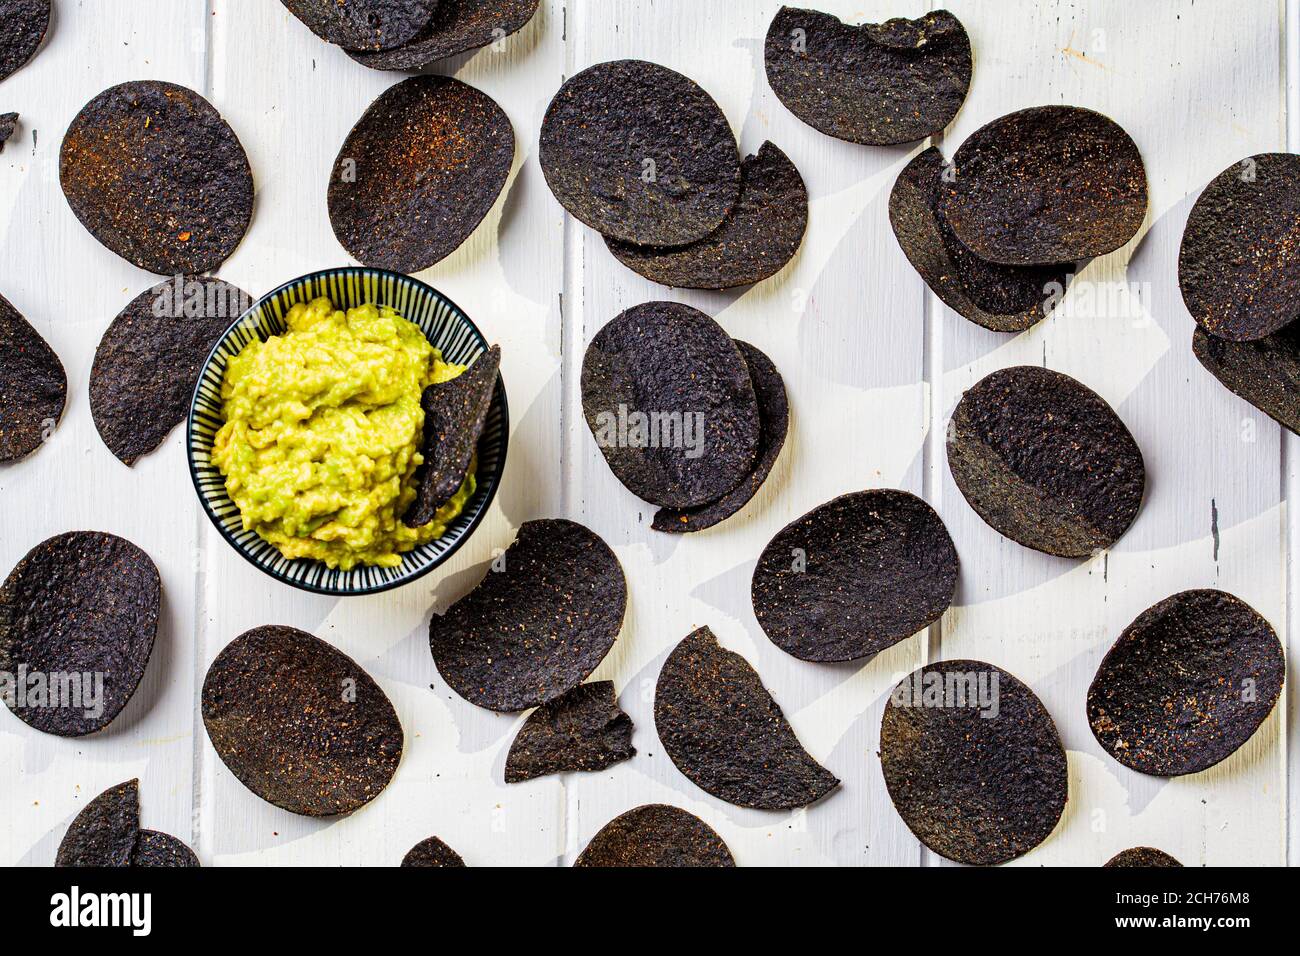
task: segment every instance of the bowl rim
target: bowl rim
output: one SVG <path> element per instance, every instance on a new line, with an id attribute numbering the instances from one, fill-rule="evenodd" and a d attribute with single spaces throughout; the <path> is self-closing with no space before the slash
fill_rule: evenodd
<path id="1" fill-rule="evenodd" d="M 201 486 L 194 454 L 195 419 L 204 378 L 218 352 L 235 329 L 249 316 L 275 297 L 294 287 L 327 277 L 353 275 L 376 275 L 412 284 L 420 291 L 446 304 L 467 327 L 485 352 L 490 348 L 490 343 L 467 312 L 441 291 L 413 276 L 375 267 L 341 266 L 308 273 L 283 283 L 256 299 L 223 331 L 199 367 L 186 421 L 185 438 L 185 454 L 192 485 L 202 509 L 219 535 L 237 554 L 264 574 L 280 583 L 305 592 L 334 597 L 360 597 L 397 589 L 422 578 L 451 558 L 479 527 L 491 509 L 503 478 L 509 450 L 510 424 L 508 398 L 503 375 L 499 370 L 493 400 L 500 394 L 502 444 L 497 467 L 482 506 L 477 514 L 445 551 L 424 567 L 384 583 L 362 588 L 342 589 L 296 581 L 262 565 L 232 538 L 215 514 Z"/>

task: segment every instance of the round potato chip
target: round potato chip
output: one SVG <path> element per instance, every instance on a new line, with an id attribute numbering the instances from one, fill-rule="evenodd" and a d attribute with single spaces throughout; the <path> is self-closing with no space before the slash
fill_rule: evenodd
<path id="1" fill-rule="evenodd" d="M 689 533 L 712 527 L 740 511 L 758 492 L 773 468 L 784 445 L 789 425 L 789 406 L 783 378 L 769 358 L 755 347 L 737 339 L 736 344 L 745 360 L 757 395 L 760 424 L 760 444 L 758 458 L 749 475 L 734 489 L 717 500 L 699 507 L 685 510 L 664 508 L 655 513 L 652 526 L 655 530 L 670 533 Z"/>
<path id="2" fill-rule="evenodd" d="M 665 508 L 695 508 L 715 501 L 735 489 L 751 474 L 758 456 L 761 428 L 757 397 L 745 360 L 734 341 L 711 317 L 687 305 L 653 301 L 626 310 L 603 327 L 587 347 L 581 375 L 583 410 L 588 425 L 614 475 L 632 492 L 647 501 Z"/>
<path id="3" fill-rule="evenodd" d="M 408 852 L 401 862 L 400 867 L 443 867 L 462 868 L 466 866 L 461 856 L 440 839 L 435 836 L 421 841 Z"/>
<path id="4" fill-rule="evenodd" d="M 957 239 L 981 259 L 1007 265 L 1052 265 L 1095 257 L 1119 248 L 1135 235 L 1146 215 L 1148 194 L 1145 167 L 1134 141 L 1118 124 L 1097 112 L 1072 106 L 1042 106 L 1018 111 L 994 120 L 974 132 L 954 154 L 952 175 L 944 180 L 942 210 Z"/>
<path id="5" fill-rule="evenodd" d="M 613 819 L 596 834 L 574 863 L 575 867 L 707 868 L 735 866 L 734 858 L 722 838 L 706 823 L 687 811 L 665 804 L 649 804 L 628 811 Z"/>
<path id="6" fill-rule="evenodd" d="M 367 110 L 346 139 L 335 162 L 328 189 L 329 217 L 337 239 L 363 265 L 407 273 L 423 271 L 450 255 L 466 241 L 493 206 L 506 183 L 513 162 L 515 143 L 511 122 L 497 103 L 476 88 L 450 77 L 430 75 L 410 78 L 385 91 Z"/>
<path id="7" fill-rule="evenodd" d="M 200 861 L 192 849 L 182 841 L 168 834 L 157 831 L 141 829 L 139 833 L 138 840 L 130 863 L 134 867 L 170 868 L 191 868 L 200 867 Z"/>
<path id="8" fill-rule="evenodd" d="M 57 850 L 55 867 L 126 867 L 132 865 L 140 833 L 139 780 L 133 779 L 108 789 L 96 797 L 81 810 L 70 825 Z"/>
<path id="9" fill-rule="evenodd" d="M 519 730 L 508 753 L 505 768 L 505 782 L 515 783 L 554 773 L 578 771 L 590 772 L 602 770 L 618 762 L 630 759 L 636 752 L 631 743 L 633 727 L 630 717 L 619 708 L 613 682 L 599 681 L 578 686 L 535 710 Z"/>
<path id="10" fill-rule="evenodd" d="M 949 466 L 956 485 L 973 509 L 996 531 L 1026 547 L 1062 557 L 1085 557 L 1111 546 L 1133 523 L 1141 504 L 1145 486 L 1145 467 L 1139 447 L 1122 421 L 1102 398 L 1071 377 L 1036 366 L 1018 366 L 994 372 L 969 389 L 959 402 L 949 424 L 946 447 Z"/>
<path id="11" fill-rule="evenodd" d="M 842 495 L 789 524 L 771 540 L 760 556 L 752 577 L 751 596 L 757 620 L 772 642 L 795 657 L 811 661 L 845 661 L 869 658 L 923 630 L 940 617 L 953 600 L 959 568 L 957 551 L 941 519 L 925 501 L 905 491 L 875 490 Z"/>
<path id="12" fill-rule="evenodd" d="M 137 267 L 162 275 L 195 274 L 213 271 L 232 254 L 244 236 L 252 216 L 254 189 L 249 161 L 234 131 L 204 97 L 184 87 L 157 81 L 137 81 L 115 86 L 93 98 L 74 119 L 63 140 L 60 156 L 60 184 L 75 215 L 98 241 Z"/>
<path id="13" fill-rule="evenodd" d="M 1293 252 L 1300 240 L 1300 154 L 1269 153 L 1252 156 L 1230 166 L 1209 183 L 1194 204 L 1184 230 L 1178 262 L 1178 280 L 1184 303 L 1196 322 L 1213 336 L 1234 341 L 1259 340 L 1300 318 L 1300 266 Z"/>
<path id="14" fill-rule="evenodd" d="M 544 117 L 540 141 L 540 163 L 552 193 L 571 215 L 611 239 L 649 246 L 680 246 L 702 240 L 721 225 L 736 203 L 740 192 L 740 159 L 734 135 L 718 104 L 694 81 L 666 67 L 640 60 L 621 60 L 594 65 L 566 81 L 554 97 Z"/>
<path id="15" fill-rule="evenodd" d="M 411 42 L 430 26 L 440 5 L 439 0 L 281 0 L 284 6 L 320 38 L 348 50 L 366 50 L 383 51 Z"/>
<path id="16" fill-rule="evenodd" d="M 953 119 L 965 99 L 971 82 L 972 64 L 970 40 L 960 20 L 944 9 L 913 20 L 898 18 L 879 24 L 847 25 L 828 13 L 783 6 L 771 22 L 765 41 L 764 58 L 768 82 L 782 103 L 802 121 L 826 134 L 855 143 L 887 146 L 915 141 L 942 131 Z"/>
<path id="17" fill-rule="evenodd" d="M 0 671 L 16 676 L 12 692 L 2 695 L 7 706 L 19 718 L 39 731 L 66 737 L 80 737 L 102 729 L 118 716 L 138 688 L 153 650 L 161 607 L 161 585 L 157 568 L 145 552 L 127 540 L 107 533 L 82 531 L 57 535 L 36 546 L 19 562 L 0 588 Z"/>
<path id="18" fill-rule="evenodd" d="M 51 0 L 0 0 L 0 81 L 4 80 L 32 59 L 46 36 L 51 17 Z"/>
<path id="19" fill-rule="evenodd" d="M 486 577 L 474 590 L 430 622 L 430 648 L 440 675 L 457 694 L 475 705 L 496 711 L 513 712 L 551 702 L 581 684 L 611 649 L 621 629 L 627 601 L 627 588 L 621 564 L 602 538 L 576 522 L 556 519 L 524 522 L 509 550 L 494 560 Z"/>
<path id="20" fill-rule="evenodd" d="M 1245 342 L 1236 342 L 1213 336 L 1197 325 L 1193 334 L 1193 352 L 1199 362 L 1227 388 L 1293 432 L 1300 433 L 1300 323 L 1294 323 L 1264 338 Z"/>
<path id="21" fill-rule="evenodd" d="M 1183 864 L 1175 858 L 1161 850 L 1149 847 L 1137 847 L 1124 850 L 1117 854 L 1102 866 L 1109 868 L 1182 868 Z"/>
<path id="22" fill-rule="evenodd" d="M 655 726 L 663 746 L 677 768 L 701 789 L 736 806 L 770 810 L 791 809 L 814 803 L 839 785 L 838 779 L 814 760 L 800 744 L 784 714 L 749 663 L 739 655 L 721 648 L 710 629 L 703 626 L 681 641 L 664 662 L 656 686 L 654 706 Z"/>
<path id="23" fill-rule="evenodd" d="M 1042 843 L 1055 830 L 1069 796 L 1066 754 L 1054 722 L 1035 693 L 1010 673 L 982 661 L 954 660 L 935 663 L 915 671 L 893 690 L 883 715 L 879 747 L 883 773 L 890 798 L 905 823 L 924 845 L 947 859 L 974 865 L 996 865 L 1022 855 Z"/>
<path id="24" fill-rule="evenodd" d="M 203 277 L 182 277 L 160 284 L 136 297 L 113 321 L 98 344 L 90 377 L 90 406 L 96 427 L 107 448 L 127 466 L 160 446 L 174 427 L 186 419 L 201 368 L 219 338 L 253 301 L 248 294 L 220 280 Z"/>
<path id="25" fill-rule="evenodd" d="M 1221 590 L 1204 589 L 1179 592 L 1146 610 L 1126 628 L 1104 658 L 1087 694 L 1087 713 L 1092 732 L 1104 749 L 1123 765 L 1142 773 L 1159 776 L 1185 775 L 1205 770 L 1230 756 L 1250 738 L 1270 714 L 1281 693 L 1285 672 L 1284 651 L 1272 626 L 1244 601 Z"/>
<path id="26" fill-rule="evenodd" d="M 607 247 L 620 262 L 642 276 L 671 287 L 720 290 L 760 282 L 781 270 L 797 253 L 806 231 L 808 216 L 808 194 L 800 173 L 784 153 L 770 142 L 765 142 L 757 154 L 742 161 L 740 196 L 722 225 L 706 238 L 686 246 L 671 248 L 645 247 L 606 238 Z"/>
<path id="27" fill-rule="evenodd" d="M 380 52 L 349 51 L 349 55 L 358 62 L 373 69 L 394 71 L 419 70 L 436 61 L 498 42 L 522 29 L 533 17 L 541 0 L 441 0 L 432 22 L 418 37 L 402 46 Z"/>
<path id="28" fill-rule="evenodd" d="M 358 664 L 325 641 L 288 626 L 262 626 L 242 634 L 221 651 L 208 669 L 201 692 L 201 716 L 215 751 L 235 777 L 256 795 L 276 806 L 308 817 L 350 813 L 374 799 L 391 781 L 402 755 L 404 735 L 393 705 L 376 682 Z"/>
<path id="29" fill-rule="evenodd" d="M 57 355 L 44 339 L 4 297 L 0 295 L 0 463 L 19 460 L 36 451 L 53 432 L 60 420 L 65 406 L 67 385 L 65 370 Z"/>
<path id="30" fill-rule="evenodd" d="M 954 311 L 980 326 L 999 332 L 1021 332 L 1042 320 L 1063 297 L 1073 266 L 1007 266 L 983 261 L 958 241 L 940 208 L 941 182 L 947 166 L 938 148 L 930 147 L 916 156 L 899 175 L 889 199 L 889 217 L 895 236 L 909 261 L 930 288 Z"/>

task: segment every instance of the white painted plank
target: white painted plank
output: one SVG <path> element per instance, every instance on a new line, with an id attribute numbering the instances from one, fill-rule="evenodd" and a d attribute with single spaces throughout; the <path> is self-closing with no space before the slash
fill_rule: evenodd
<path id="1" fill-rule="evenodd" d="M 58 186 L 58 154 L 65 129 L 84 104 L 104 89 L 126 80 L 161 79 L 202 90 L 204 82 L 204 4 L 171 0 L 133 0 L 129 3 L 59 3 L 47 42 L 32 61 L 0 85 L 0 111 L 20 111 L 22 128 L 0 155 L 0 243 L 4 264 L 0 290 L 52 344 L 67 370 L 69 389 L 66 415 L 47 445 L 24 461 L 0 467 L 0 574 L 5 575 L 30 548 L 51 535 L 71 530 L 102 530 L 125 536 L 147 551 L 161 571 L 164 597 L 157 642 L 143 682 L 124 712 L 102 733 L 78 740 L 42 735 L 0 707 L 0 819 L 0 863 L 50 865 L 69 820 L 102 790 L 132 777 L 140 777 L 144 825 L 192 839 L 192 701 L 195 543 L 198 518 L 178 428 L 161 448 L 129 469 L 116 460 L 99 438 L 89 410 L 88 380 L 95 347 L 108 324 L 130 300 L 159 281 L 103 248 L 76 220 Z"/>
<path id="2" fill-rule="evenodd" d="M 947 156 L 979 125 L 1015 109 L 1052 102 L 1084 106 L 1109 115 L 1133 135 L 1147 166 L 1152 204 L 1147 226 L 1130 246 L 1087 266 L 1054 316 L 1015 338 L 989 333 L 943 309 L 942 387 L 935 402 L 944 423 L 962 391 L 995 367 L 1039 363 L 1081 379 L 1110 402 L 1132 430 L 1147 460 L 1148 494 L 1135 524 L 1109 553 L 1081 563 L 1039 555 L 999 537 L 966 506 L 943 463 L 939 507 L 965 559 L 957 606 L 944 620 L 943 657 L 976 657 L 1004 666 L 1036 688 L 1056 720 L 1070 754 L 1072 795 L 1064 823 L 1024 864 L 1099 864 L 1124 846 L 1159 845 L 1187 864 L 1283 863 L 1285 771 L 1281 708 L 1241 752 L 1208 772 L 1167 782 L 1128 771 L 1103 752 L 1088 729 L 1083 702 L 1096 666 L 1125 625 L 1150 604 L 1187 587 L 1219 587 L 1242 596 L 1280 629 L 1284 624 L 1284 527 L 1280 509 L 1279 428 L 1224 389 L 1195 360 L 1189 347 L 1193 326 L 1177 287 L 1177 252 L 1189 207 L 1205 183 L 1236 159 L 1285 145 L 1279 84 L 1280 18 L 1275 4 L 1093 2 L 1080 4 L 1002 3 L 994 20 L 986 3 L 958 0 L 947 5 L 967 24 L 977 56 L 973 91 L 943 144 Z"/>

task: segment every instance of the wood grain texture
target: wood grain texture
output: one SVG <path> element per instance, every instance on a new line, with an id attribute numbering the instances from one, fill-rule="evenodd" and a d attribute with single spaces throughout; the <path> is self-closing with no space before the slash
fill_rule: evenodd
<path id="1" fill-rule="evenodd" d="M 691 0 L 545 0 L 535 22 L 500 45 L 436 65 L 493 95 L 514 123 L 518 153 L 506 193 L 466 246 L 422 277 L 456 300 L 502 349 L 513 427 L 505 481 L 488 521 L 444 569 L 396 593 L 342 601 L 302 594 L 269 581 L 226 546 L 197 511 L 178 432 L 129 471 L 102 446 L 88 412 L 87 381 L 96 341 L 118 310 L 154 280 L 101 248 L 76 221 L 58 189 L 57 154 L 64 128 L 88 98 L 124 79 L 164 78 L 204 92 L 241 137 L 254 170 L 258 198 L 250 234 L 218 274 L 257 296 L 302 273 L 349 262 L 330 230 L 324 198 L 330 169 L 347 132 L 373 99 L 403 76 L 366 70 L 266 0 L 103 0 L 60 4 L 46 49 L 0 87 L 0 109 L 22 112 L 22 128 L 0 156 L 0 289 L 60 353 L 69 374 L 69 411 L 50 443 L 27 461 L 0 468 L 0 575 L 41 539 L 75 527 L 112 531 L 141 544 L 161 568 L 166 596 L 158 647 L 138 696 L 106 734 L 79 741 L 49 739 L 0 712 L 0 863 L 48 865 L 71 817 L 108 785 L 140 776 L 145 825 L 189 839 L 205 864 L 396 865 L 413 844 L 436 833 L 473 865 L 571 863 L 601 825 L 639 803 L 668 802 L 697 813 L 723 835 L 740 865 L 936 865 L 891 807 L 875 753 L 883 701 L 896 681 L 927 660 L 973 656 L 1003 666 L 1035 688 L 1056 720 L 1070 756 L 1071 799 L 1059 829 L 1023 863 L 1097 865 L 1127 845 L 1157 845 L 1189 865 L 1286 862 L 1288 800 L 1286 706 L 1234 757 L 1205 773 L 1168 782 L 1131 773 L 1101 752 L 1085 723 L 1083 696 L 1103 653 L 1138 612 L 1178 589 L 1211 586 L 1237 592 L 1283 632 L 1299 519 L 1284 506 L 1300 492 L 1300 445 L 1206 374 L 1190 355 L 1191 322 L 1177 293 L 1176 258 L 1184 220 L 1200 188 L 1228 164 L 1254 152 L 1300 146 L 1286 124 L 1287 91 L 1297 78 L 1297 3 L 1116 0 L 820 0 L 812 5 L 858 23 L 948 7 L 967 25 L 976 59 L 971 95 L 939 145 L 948 156 L 980 124 L 1023 106 L 1062 102 L 1101 110 L 1132 133 L 1147 163 L 1152 199 L 1147 225 L 1128 247 L 1090 264 L 1051 319 L 1016 337 L 985 332 L 945 308 L 912 271 L 889 230 L 886 206 L 894 178 L 917 148 L 872 148 L 836 141 L 795 120 L 768 88 L 761 45 L 778 0 L 710 4 Z M 619 265 L 597 235 L 563 215 L 535 161 L 541 114 L 566 75 L 619 56 L 651 59 L 692 76 L 719 102 L 747 155 L 770 138 L 800 167 L 811 196 L 809 231 L 799 257 L 769 281 L 725 294 L 660 288 Z M 438 676 L 427 649 L 427 620 L 471 588 L 524 520 L 558 515 L 587 523 L 618 552 L 631 591 L 624 633 L 592 679 L 612 679 L 635 726 L 636 757 L 601 772 L 503 784 L 505 753 L 522 718 L 490 714 L 459 699 Z M 653 511 L 615 481 L 582 420 L 578 376 L 586 343 L 620 310 L 655 298 L 692 303 L 768 354 L 785 377 L 793 414 L 789 441 L 764 489 L 740 514 L 701 534 L 670 537 L 650 530 Z M 1135 525 L 1111 551 L 1081 563 L 1042 556 L 999 538 L 970 510 L 949 478 L 941 437 L 960 392 L 996 367 L 1040 363 L 1078 377 L 1113 404 L 1146 453 L 1149 494 Z M 245 790 L 217 759 L 197 718 L 197 690 L 209 662 L 235 635 L 260 624 L 291 624 L 331 641 L 364 665 L 395 702 L 408 744 L 394 783 L 372 804 L 345 820 L 311 821 L 274 809 Z M 956 605 L 938 625 L 864 665 L 815 665 L 788 657 L 762 635 L 749 604 L 749 577 L 760 550 L 785 523 L 840 493 L 873 487 L 901 487 L 926 496 L 949 525 L 963 562 Z M 651 717 L 655 677 L 670 648 L 702 624 L 756 667 L 808 749 L 844 782 L 838 792 L 795 814 L 741 810 L 710 797 L 682 776 L 660 748 Z"/>

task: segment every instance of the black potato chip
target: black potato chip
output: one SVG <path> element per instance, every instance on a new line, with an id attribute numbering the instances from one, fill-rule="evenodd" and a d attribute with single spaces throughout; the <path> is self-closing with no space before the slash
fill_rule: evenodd
<path id="1" fill-rule="evenodd" d="M 782 103 L 803 122 L 827 134 L 856 144 L 887 145 L 912 142 L 942 131 L 958 112 L 968 92 L 973 67 L 969 37 L 958 19 L 944 9 L 913 20 L 895 18 L 881 24 L 847 25 L 831 15 L 813 10 L 782 7 L 771 23 L 766 37 L 764 57 L 768 82 Z"/>
<path id="2" fill-rule="evenodd" d="M 12 136 L 16 128 L 17 122 L 19 118 L 19 114 L 15 112 L 0 114 L 0 152 L 3 152 L 5 145 Z"/>
<path id="3" fill-rule="evenodd" d="M 808 222 L 808 195 L 803 179 L 787 155 L 770 142 L 765 142 L 757 154 L 742 161 L 740 195 L 730 214 L 714 232 L 698 242 L 675 248 L 658 248 L 605 239 L 610 251 L 622 264 L 648 279 L 671 287 L 721 290 L 758 282 L 776 274 L 795 256 L 802 242 Z"/>
<path id="4" fill-rule="evenodd" d="M 320 38 L 348 50 L 387 50 L 410 42 L 428 28 L 440 5 L 439 0 L 281 0 L 284 6 Z"/>
<path id="5" fill-rule="evenodd" d="M 51 0 L 0 0 L 0 81 L 4 80 L 24 65 L 35 55 L 46 35 L 51 17 Z"/>
<path id="6" fill-rule="evenodd" d="M 1173 776 L 1197 773 L 1221 762 L 1246 743 L 1271 712 L 1284 686 L 1285 654 L 1272 626 L 1240 598 L 1215 589 L 1181 591 L 1146 610 L 1128 626 L 1105 656 L 1087 693 L 1087 715 L 1094 735 L 1105 750 L 1125 767 L 1154 776 Z"/>
<path id="7" fill-rule="evenodd" d="M 53 431 L 62 416 L 66 400 L 67 383 L 65 370 L 57 355 L 40 335 L 4 297 L 0 295 L 0 463 L 19 460 L 37 450 Z"/>
<path id="8" fill-rule="evenodd" d="M 925 846 L 950 860 L 975 865 L 995 865 L 1025 854 L 1051 835 L 1062 815 L 1068 796 L 1067 757 L 1054 722 L 1035 693 L 1013 675 L 988 663 L 955 659 L 927 665 L 903 680 L 890 695 L 881 724 L 880 759 L 889 796 L 905 823 Z"/>
<path id="9" fill-rule="evenodd" d="M 1145 486 L 1145 466 L 1138 446 L 1122 421 L 1102 398 L 1069 376 L 1033 365 L 1003 369 L 988 375 L 965 393 L 950 419 L 946 443 L 948 462 L 954 481 L 972 508 L 996 531 L 1026 547 L 1062 557 L 1086 557 L 1110 546 L 1132 525 L 1141 504 Z"/>
<path id="10" fill-rule="evenodd" d="M 102 729 L 118 716 L 139 686 L 154 646 L 161 605 L 161 584 L 157 568 L 145 552 L 127 540 L 107 533 L 82 531 L 57 535 L 36 546 L 20 561 L 0 588 L 0 673 L 15 675 L 15 683 L 3 694 L 5 704 L 19 718 L 39 731 L 66 737 L 80 737 Z"/>
<path id="11" fill-rule="evenodd" d="M 413 274 L 428 268 L 457 251 L 491 210 L 506 183 L 513 162 L 515 142 L 510 120 L 498 104 L 479 90 L 451 77 L 430 75 L 410 78 L 385 91 L 367 110 L 346 139 L 335 162 L 328 189 L 328 209 L 333 230 L 340 244 L 363 265 Z"/>
<path id="12" fill-rule="evenodd" d="M 417 471 L 417 497 L 403 520 L 409 527 L 421 527 L 432 521 L 441 507 L 451 500 L 464 482 L 481 436 L 497 385 L 501 354 L 500 346 L 493 346 L 455 379 L 428 386 L 423 392 L 421 401 L 425 417 L 422 453 L 424 462 Z"/>
<path id="13" fill-rule="evenodd" d="M 742 484 L 755 465 L 760 445 L 761 429 L 757 397 L 744 357 L 733 340 L 712 318 L 685 304 L 653 301 L 626 310 L 603 327 L 587 347 L 581 375 L 583 410 L 588 425 L 614 475 L 632 492 L 647 501 L 665 508 L 695 508 L 717 500 Z"/>
<path id="14" fill-rule="evenodd" d="M 619 868 L 680 868 L 735 867 L 735 861 L 722 838 L 706 823 L 687 811 L 665 804 L 649 804 L 628 811 L 613 819 L 596 834 L 574 863 L 574 867 Z"/>
<path id="15" fill-rule="evenodd" d="M 579 685 L 560 697 L 542 705 L 529 716 L 513 741 L 505 764 L 505 782 L 515 783 L 558 772 L 602 770 L 618 762 L 632 758 L 636 752 L 631 742 L 633 727 L 630 717 L 619 708 L 612 681 L 601 681 Z"/>
<path id="16" fill-rule="evenodd" d="M 539 159 L 551 192 L 571 215 L 611 239 L 656 247 L 680 246 L 702 240 L 721 225 L 738 200 L 740 188 L 740 158 L 734 136 L 718 104 L 694 81 L 666 67 L 640 60 L 621 60 L 594 65 L 566 81 L 550 103 L 542 125 Z"/>
<path id="17" fill-rule="evenodd" d="M 354 60 L 372 69 L 396 71 L 421 69 L 436 61 L 497 42 L 523 28 L 533 18 L 541 0 L 440 0 L 435 16 L 429 26 L 415 39 L 397 48 L 380 52 L 348 52 Z"/>
<path id="18" fill-rule="evenodd" d="M 1009 265 L 1051 265 L 1100 256 L 1124 245 L 1140 228 L 1147 211 L 1147 184 L 1144 163 L 1132 138 L 1111 119 L 1090 110 L 1068 106 L 1044 106 L 1017 111 L 990 122 L 971 135 L 954 154 L 953 174 L 943 181 L 943 212 L 957 239 L 982 260 Z"/>
<path id="19" fill-rule="evenodd" d="M 183 277 L 158 285 L 136 297 L 113 321 L 98 344 L 90 376 L 90 407 L 97 430 L 108 449 L 127 466 L 159 447 L 173 428 L 187 417 L 200 370 L 218 339 L 252 302 L 248 294 L 216 278 Z"/>
<path id="20" fill-rule="evenodd" d="M 1108 868 L 1182 868 L 1183 864 L 1175 858 L 1161 850 L 1149 847 L 1136 847 L 1121 851 L 1102 866 Z"/>
<path id="21" fill-rule="evenodd" d="M 757 397 L 760 423 L 760 444 L 758 458 L 749 475 L 734 489 L 715 501 L 696 508 L 684 510 L 662 508 L 655 514 L 652 526 L 655 530 L 670 533 L 685 533 L 699 531 L 714 526 L 740 511 L 756 494 L 769 475 L 784 445 L 789 425 L 789 406 L 783 378 L 769 358 L 755 347 L 737 339 L 736 344 L 746 362 Z"/>
<path id="22" fill-rule="evenodd" d="M 1300 433 L 1300 323 L 1294 323 L 1264 338 L 1246 342 L 1236 342 L 1216 337 L 1197 325 L 1193 335 L 1193 351 L 1199 362 L 1227 388 L 1293 432 Z"/>
<path id="23" fill-rule="evenodd" d="M 64 137 L 60 155 L 60 184 L 75 215 L 99 242 L 136 266 L 159 275 L 195 274 L 213 271 L 232 254 L 244 236 L 252 216 L 254 189 L 249 161 L 235 133 L 206 99 L 185 87 L 157 81 L 137 81 L 114 86 L 90 100 L 73 121 Z"/>
<path id="24" fill-rule="evenodd" d="M 416 845 L 406 854 L 401 863 L 400 867 L 443 867 L 464 868 L 466 865 L 460 855 L 437 837 L 429 837 Z"/>
<path id="25" fill-rule="evenodd" d="M 1186 224 L 1179 253 L 1178 278 L 1183 301 L 1197 324 L 1213 335 L 1233 341 L 1256 340 L 1268 336 L 1300 317 L 1300 266 L 1294 253 L 1300 240 L 1300 154 L 1268 153 L 1251 156 L 1229 167 L 1208 184 L 1194 204 Z"/>
<path id="26" fill-rule="evenodd" d="M 282 809 L 308 816 L 328 816 L 349 813 L 374 799 L 391 781 L 402 755 L 404 734 L 393 705 L 376 682 L 357 663 L 323 640 L 288 626 L 262 626 L 242 634 L 221 651 L 207 671 L 201 694 L 201 716 L 215 751 L 236 778 L 257 796 Z"/>
<path id="27" fill-rule="evenodd" d="M 1063 295 L 1073 266 L 1068 264 L 1052 266 L 1007 266 L 986 262 L 975 255 L 957 239 L 940 209 L 941 181 L 947 167 L 939 150 L 932 146 L 916 156 L 899 175 L 889 199 L 889 218 L 896 238 L 912 266 L 945 304 L 967 319 L 994 332 L 1017 332 L 1027 329 L 1045 317 Z"/>
<path id="28" fill-rule="evenodd" d="M 736 806 L 768 810 L 791 809 L 812 804 L 839 785 L 838 779 L 814 760 L 800 744 L 784 714 L 750 664 L 739 655 L 721 648 L 709 627 L 702 627 L 681 641 L 666 659 L 657 681 L 654 706 L 655 725 L 663 746 L 677 768 L 701 789 Z"/>
<path id="29" fill-rule="evenodd" d="M 171 868 L 191 868 L 200 866 L 200 862 L 191 848 L 182 841 L 168 834 L 151 830 L 141 830 L 131 861 L 132 867 Z"/>
<path id="30" fill-rule="evenodd" d="M 514 712 L 551 702 L 583 682 L 609 652 L 621 629 L 627 601 L 627 588 L 621 564 L 609 546 L 596 534 L 576 522 L 556 519 L 524 522 L 509 550 L 494 560 L 488 574 L 474 590 L 430 622 L 430 648 L 440 675 L 457 694 L 475 705 L 499 712 Z"/>
<path id="31" fill-rule="evenodd" d="M 957 551 L 941 519 L 925 501 L 903 490 L 873 490 L 843 495 L 811 511 L 782 529 L 763 550 L 752 576 L 751 595 L 757 621 L 774 644 L 799 659 L 822 662 L 867 659 L 928 627 L 941 616 L 953 600 L 959 568 Z"/>
<path id="32" fill-rule="evenodd" d="M 133 779 L 104 791 L 87 804 L 71 823 L 58 848 L 55 867 L 126 867 L 132 865 L 140 833 L 139 779 Z"/>

